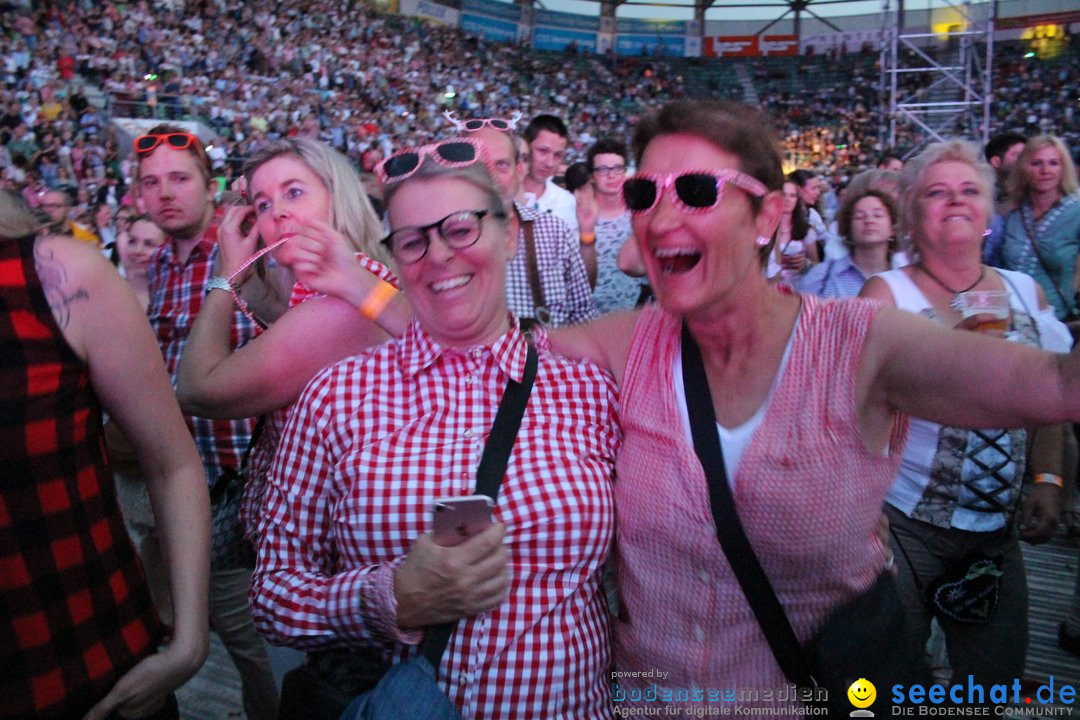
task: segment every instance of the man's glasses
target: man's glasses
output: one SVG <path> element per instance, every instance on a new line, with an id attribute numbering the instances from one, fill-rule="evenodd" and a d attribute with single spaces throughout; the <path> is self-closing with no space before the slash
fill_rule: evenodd
<path id="1" fill-rule="evenodd" d="M 515 112 L 509 120 L 500 118 L 491 118 L 460 120 L 455 117 L 453 111 L 447 110 L 442 114 L 446 119 L 453 124 L 459 132 L 475 132 L 487 127 L 503 132 L 507 132 L 515 130 L 522 116 L 521 112 Z"/>
<path id="2" fill-rule="evenodd" d="M 457 138 L 402 151 L 380 162 L 375 169 L 377 176 L 383 184 L 402 181 L 417 171 L 426 156 L 439 164 L 449 168 L 464 167 L 486 157 L 481 146 L 477 141 L 467 138 Z"/>
<path id="3" fill-rule="evenodd" d="M 431 230 L 435 230 L 444 243 L 453 250 L 462 250 L 475 244 L 482 233 L 482 219 L 491 212 L 487 210 L 461 210 L 453 213 L 435 222 L 421 226 L 411 226 L 397 229 L 381 241 L 388 249 L 399 264 L 405 265 L 415 263 L 425 256 L 431 244 Z M 504 213 L 497 213 L 493 216 L 500 219 L 506 218 Z"/>
<path id="4" fill-rule="evenodd" d="M 707 211 L 719 204 L 723 196 L 723 185 L 729 183 L 756 197 L 764 196 L 768 191 L 760 181 L 739 171 L 725 169 L 716 171 L 696 171 L 678 174 L 672 173 L 636 173 L 623 184 L 623 194 L 626 205 L 635 214 L 651 211 L 658 203 L 661 196 L 666 189 L 674 187 L 673 202 L 686 213 L 699 213 Z"/>
<path id="5" fill-rule="evenodd" d="M 606 177 L 610 175 L 618 175 L 624 173 L 626 169 L 626 165 L 612 165 L 610 166 L 597 166 L 592 169 L 593 173 L 600 177 Z"/>
<path id="6" fill-rule="evenodd" d="M 194 135 L 184 132 L 178 132 L 155 135 L 141 135 L 134 139 L 134 148 L 137 153 L 150 153 L 163 143 L 172 149 L 183 150 L 194 147 L 201 151 L 202 149 L 199 139 Z"/>

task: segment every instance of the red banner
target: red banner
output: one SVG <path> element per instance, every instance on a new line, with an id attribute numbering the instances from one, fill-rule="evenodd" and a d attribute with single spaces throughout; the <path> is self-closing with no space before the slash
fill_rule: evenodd
<path id="1" fill-rule="evenodd" d="M 771 56 L 793 56 L 798 54 L 798 41 L 796 35 L 766 35 L 761 38 L 759 42 L 759 48 L 762 55 Z"/>
<path id="2" fill-rule="evenodd" d="M 762 36 L 751 35 L 747 36 L 714 36 L 705 38 L 704 55 L 708 57 L 747 57 L 793 55 L 798 55 L 798 42 L 795 35 L 768 35 Z"/>
<path id="3" fill-rule="evenodd" d="M 705 37 L 704 55 L 710 57 L 753 57 L 759 55 L 758 46 L 758 37 L 754 35 L 748 36 L 725 36 Z"/>

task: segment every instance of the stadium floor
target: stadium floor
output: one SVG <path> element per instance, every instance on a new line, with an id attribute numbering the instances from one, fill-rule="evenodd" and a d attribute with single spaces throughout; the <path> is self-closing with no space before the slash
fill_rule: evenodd
<path id="1" fill-rule="evenodd" d="M 1078 540 L 1066 538 L 1062 530 L 1046 545 L 1035 547 L 1022 544 L 1029 580 L 1031 600 L 1029 645 L 1026 677 L 1041 682 L 1048 682 L 1052 675 L 1056 689 L 1065 684 L 1080 688 L 1080 660 L 1060 649 L 1057 644 L 1057 628 L 1071 603 L 1078 562 Z M 211 635 L 211 655 L 198 675 L 178 692 L 182 720 L 223 720 L 243 717 L 239 696 L 239 680 L 235 669 L 216 635 Z M 300 656 L 289 650 L 272 647 L 272 662 L 278 679 Z"/>

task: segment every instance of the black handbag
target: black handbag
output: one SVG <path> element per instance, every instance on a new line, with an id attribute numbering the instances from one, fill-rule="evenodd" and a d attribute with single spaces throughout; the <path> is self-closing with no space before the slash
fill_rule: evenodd
<path id="1" fill-rule="evenodd" d="M 433 720 L 459 717 L 456 709 L 437 684 L 438 665 L 457 623 L 452 622 L 426 628 L 420 654 L 391 668 L 381 667 L 378 650 L 331 651 L 305 660 L 305 664 L 287 673 L 283 680 L 279 720 L 322 720 L 346 716 L 355 720 L 400 718 L 406 720 L 423 717 Z M 496 500 L 538 369 L 538 354 L 530 340 L 522 382 L 509 381 L 500 403 L 477 470 L 476 492 Z"/>
<path id="2" fill-rule="evenodd" d="M 996 611 L 1000 594 L 1001 566 L 1002 559 L 988 556 L 982 553 L 974 553 L 956 562 L 946 571 L 930 582 L 925 590 L 925 600 L 937 616 L 963 623 L 981 625 L 989 623 Z"/>
<path id="3" fill-rule="evenodd" d="M 832 716 L 848 715 L 853 708 L 846 693 L 852 684 L 864 677 L 879 687 L 876 701 L 866 709 L 887 715 L 888 693 L 883 691 L 894 684 L 930 683 L 922 648 L 913 646 L 905 630 L 905 616 L 892 576 L 885 571 L 870 588 L 849 603 L 833 611 L 817 634 L 805 647 L 801 645 L 743 529 L 728 482 L 712 404 L 712 398 L 699 347 L 684 322 L 682 330 L 682 364 L 685 394 L 694 446 L 706 477 L 717 536 L 727 559 L 779 665 L 787 679 L 801 688 L 826 689 L 825 698 L 813 704 L 823 704 Z"/>
<path id="4" fill-rule="evenodd" d="M 984 625 L 989 623 L 995 615 L 999 600 L 1003 558 L 976 551 L 958 559 L 946 561 L 946 569 L 924 585 L 906 551 L 895 532 L 891 530 L 894 540 L 910 569 L 916 586 L 922 593 L 925 604 L 938 618 L 973 625 Z"/>

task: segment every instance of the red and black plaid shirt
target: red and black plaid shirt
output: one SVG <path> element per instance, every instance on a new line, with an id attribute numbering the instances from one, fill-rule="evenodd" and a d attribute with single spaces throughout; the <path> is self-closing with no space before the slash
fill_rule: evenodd
<path id="1" fill-rule="evenodd" d="M 137 558 L 128 539 L 105 462 L 99 405 L 91 390 L 86 365 L 71 351 L 51 313 L 35 268 L 32 237 L 21 241 L 0 240 L 0 499 L 0 718 L 78 718 L 102 698 L 124 672 L 157 647 L 163 634 Z"/>
<path id="2" fill-rule="evenodd" d="M 155 254 L 148 267 L 148 278 L 151 300 L 148 314 L 163 354 L 167 370 L 175 386 L 176 372 L 191 329 L 205 296 L 205 284 L 213 276 L 217 255 L 217 223 L 220 213 L 183 264 L 177 259 L 172 241 L 166 242 Z M 206 470 L 209 484 L 213 484 L 222 470 L 227 468 L 238 469 L 249 444 L 254 423 L 252 419 L 214 420 L 192 416 L 185 416 Z M 231 347 L 235 350 L 253 338 L 258 332 L 257 325 L 235 309 L 230 338 Z"/>

